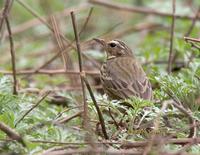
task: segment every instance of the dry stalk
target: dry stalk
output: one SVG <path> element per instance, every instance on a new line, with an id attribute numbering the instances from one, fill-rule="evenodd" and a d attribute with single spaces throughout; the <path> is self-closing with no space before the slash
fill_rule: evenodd
<path id="1" fill-rule="evenodd" d="M 11 57 L 12 67 L 13 81 L 13 94 L 16 95 L 17 95 L 17 83 L 16 72 L 15 57 L 14 42 L 13 43 L 12 33 L 10 25 L 8 18 L 9 17 L 5 17 L 5 19 L 6 23 L 9 36 L 10 46 L 10 51 Z"/>
<path id="2" fill-rule="evenodd" d="M 16 123 L 15 126 L 16 127 L 26 116 L 40 104 L 51 92 L 50 91 L 46 91 L 40 99 L 27 111 L 25 113 Z"/>
<path id="3" fill-rule="evenodd" d="M 97 0 L 89 0 L 89 2 L 95 5 L 97 5 L 111 9 L 113 9 L 119 11 L 124 11 L 128 12 L 137 13 L 148 15 L 152 15 L 164 17 L 171 17 L 175 16 L 175 18 L 180 19 L 184 19 L 191 20 L 195 18 L 196 17 L 184 15 L 178 15 L 176 14 L 174 15 L 170 13 L 162 12 L 152 9 L 144 7 L 139 7 L 127 5 L 122 5 L 121 3 L 117 3 L 113 1 Z M 199 18 L 198 19 L 199 21 Z"/>
<path id="4" fill-rule="evenodd" d="M 15 131 L 11 128 L 2 122 L 0 122 L 0 130 L 4 132 L 7 136 L 13 140 L 15 140 L 19 142 L 25 147 L 26 145 L 24 142 L 24 141 L 20 135 Z"/>
<path id="5" fill-rule="evenodd" d="M 71 13 L 71 18 L 74 32 L 76 43 L 77 50 L 78 56 L 79 67 L 80 75 L 83 71 L 82 62 L 81 51 L 80 42 L 78 33 L 77 28 L 76 20 L 73 10 Z M 84 127 L 86 130 L 88 126 L 87 122 L 88 124 L 88 107 L 87 103 L 86 98 L 85 88 L 83 79 L 80 76 L 81 80 L 82 91 L 83 99 L 84 110 L 83 123 Z"/>
<path id="6" fill-rule="evenodd" d="M 175 24 L 175 20 L 176 16 L 175 18 L 176 4 L 176 0 L 172 0 L 172 11 L 173 9 L 172 14 L 172 21 L 171 28 L 170 43 L 169 56 L 168 61 L 168 65 L 167 69 L 169 75 L 170 74 L 172 69 L 173 54 L 173 49 L 174 35 Z"/>

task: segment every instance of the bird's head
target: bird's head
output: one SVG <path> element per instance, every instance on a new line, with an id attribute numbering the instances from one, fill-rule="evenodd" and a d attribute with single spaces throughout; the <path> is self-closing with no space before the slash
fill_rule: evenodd
<path id="1" fill-rule="evenodd" d="M 113 40 L 106 42 L 106 41 L 102 39 L 94 38 L 94 40 L 102 45 L 107 54 L 107 57 L 108 59 L 113 58 L 126 56 L 130 56 L 133 57 L 133 54 L 130 48 L 123 42 L 119 40 Z"/>

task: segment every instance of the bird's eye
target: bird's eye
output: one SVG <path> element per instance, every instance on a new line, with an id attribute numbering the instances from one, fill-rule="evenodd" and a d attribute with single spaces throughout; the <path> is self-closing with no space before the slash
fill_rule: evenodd
<path id="1" fill-rule="evenodd" d="M 109 44 L 111 47 L 115 47 L 117 45 L 115 43 L 111 43 Z"/>

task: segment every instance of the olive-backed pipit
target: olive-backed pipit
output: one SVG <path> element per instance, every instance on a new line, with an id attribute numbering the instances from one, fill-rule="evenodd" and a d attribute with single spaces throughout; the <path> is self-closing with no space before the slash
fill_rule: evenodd
<path id="1" fill-rule="evenodd" d="M 136 59 L 130 48 L 123 42 L 119 40 L 114 40 L 107 42 L 102 39 L 99 39 L 95 38 L 94 40 L 102 45 L 107 54 L 107 58 L 106 62 L 102 65 L 100 73 L 100 77 L 103 88 L 105 92 L 110 98 L 115 99 L 124 99 L 132 97 L 132 96 L 136 96 L 144 99 L 151 100 L 152 98 L 152 90 L 151 85 L 142 67 L 138 61 Z"/>

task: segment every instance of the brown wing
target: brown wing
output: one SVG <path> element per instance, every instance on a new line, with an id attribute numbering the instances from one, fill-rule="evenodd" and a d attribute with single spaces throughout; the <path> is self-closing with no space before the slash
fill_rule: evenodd
<path id="1" fill-rule="evenodd" d="M 106 65 L 102 67 L 103 72 L 102 70 L 101 74 L 104 74 L 101 78 L 104 89 L 109 96 L 114 99 L 123 99 L 128 98 L 132 96 L 135 96 L 150 100 L 152 97 L 152 92 L 151 85 L 144 72 L 141 66 L 135 59 L 127 57 L 120 57 L 114 59 L 108 60 Z"/>

